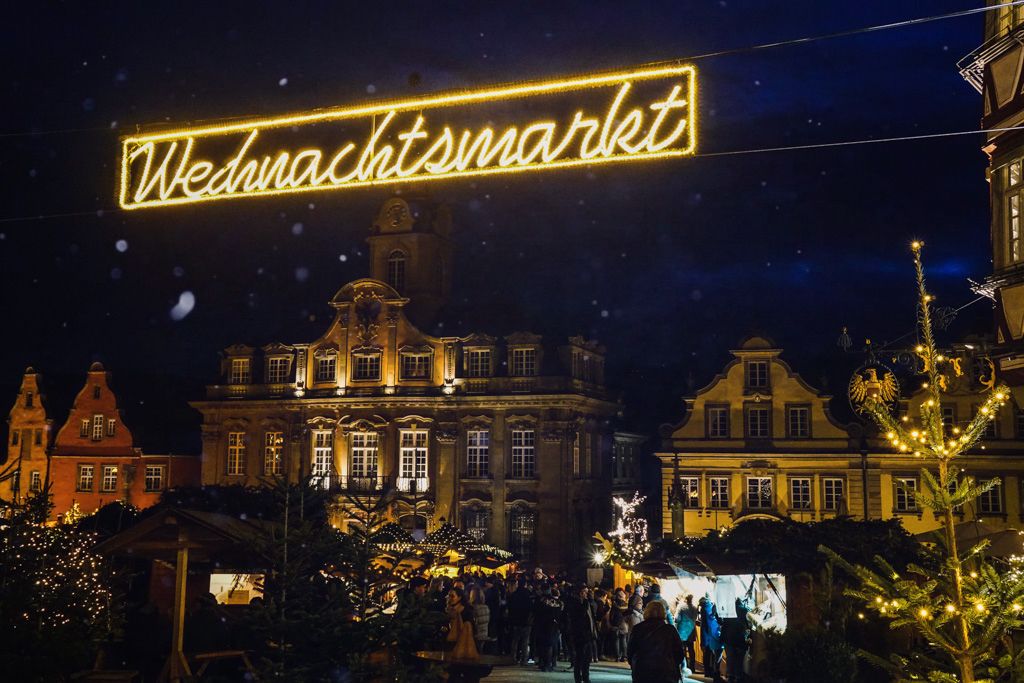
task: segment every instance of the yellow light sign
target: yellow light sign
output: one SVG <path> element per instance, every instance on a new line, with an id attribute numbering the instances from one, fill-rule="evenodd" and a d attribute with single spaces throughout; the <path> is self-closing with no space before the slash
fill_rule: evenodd
<path id="1" fill-rule="evenodd" d="M 696 73 L 691 65 L 643 69 L 418 98 L 123 137 L 119 199 L 121 208 L 130 209 L 419 181 L 692 155 L 696 145 Z"/>

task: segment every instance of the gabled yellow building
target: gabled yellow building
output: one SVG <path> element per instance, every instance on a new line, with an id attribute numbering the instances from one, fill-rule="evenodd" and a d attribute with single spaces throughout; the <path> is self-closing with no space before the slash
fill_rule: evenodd
<path id="1" fill-rule="evenodd" d="M 832 397 L 811 387 L 781 359 L 782 350 L 763 337 L 751 337 L 732 353 L 734 357 L 711 383 L 686 400 L 687 412 L 680 423 L 664 427 L 659 458 L 661 467 L 662 527 L 666 536 L 700 535 L 751 518 L 791 518 L 801 521 L 816 521 L 839 515 L 874 519 L 898 517 L 912 534 L 938 528 L 932 512 L 920 510 L 907 490 L 920 489 L 921 460 L 896 453 L 860 424 L 843 425 L 830 412 Z M 980 480 L 1000 477 L 1001 485 L 961 512 L 962 521 L 983 520 L 988 528 L 1020 527 L 1022 510 L 1024 417 L 1010 406 L 996 422 L 989 439 L 962 460 L 965 473 Z M 983 398 L 967 376 L 950 388 L 949 403 L 944 405 L 949 421 L 967 422 Z M 900 407 L 914 417 L 920 400 L 913 396 Z"/>

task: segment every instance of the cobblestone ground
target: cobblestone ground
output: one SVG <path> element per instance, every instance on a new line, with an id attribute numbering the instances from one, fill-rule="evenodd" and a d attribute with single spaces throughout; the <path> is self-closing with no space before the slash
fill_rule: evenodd
<path id="1" fill-rule="evenodd" d="M 486 683 L 560 683 L 564 682 L 569 683 L 573 681 L 572 671 L 565 662 L 560 662 L 555 672 L 540 672 L 534 665 L 524 666 L 511 665 L 496 667 L 490 676 L 482 680 Z M 632 680 L 630 670 L 627 665 L 610 662 L 592 663 L 590 677 L 591 683 L 628 683 Z M 701 683 L 708 680 L 700 676 L 695 676 L 689 679 Z"/>

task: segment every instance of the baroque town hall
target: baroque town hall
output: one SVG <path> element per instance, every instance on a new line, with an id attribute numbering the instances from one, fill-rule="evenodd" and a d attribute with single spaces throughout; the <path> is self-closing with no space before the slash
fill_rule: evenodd
<path id="1" fill-rule="evenodd" d="M 421 331 L 412 321 L 425 326 L 436 318 L 451 288 L 453 257 L 451 214 L 445 206 L 429 201 L 392 197 L 381 206 L 369 237 L 372 277 L 347 283 L 329 300 L 335 317 L 319 339 L 301 343 L 270 343 L 256 349 L 239 343 L 224 350 L 221 382 L 207 387 L 206 399 L 191 404 L 203 414 L 202 484 L 259 484 L 281 474 L 294 481 L 305 477 L 338 495 L 332 521 L 343 530 L 356 521 L 344 503 L 353 496 L 391 495 L 390 516 L 417 536 L 448 520 L 482 541 L 509 548 L 525 562 L 564 567 L 589 556 L 593 532 L 609 526 L 612 478 L 623 473 L 613 462 L 613 420 L 618 409 L 604 388 L 604 348 L 577 336 L 556 345 L 546 344 L 540 336 L 520 330 L 499 339 L 480 332 L 436 338 Z"/>

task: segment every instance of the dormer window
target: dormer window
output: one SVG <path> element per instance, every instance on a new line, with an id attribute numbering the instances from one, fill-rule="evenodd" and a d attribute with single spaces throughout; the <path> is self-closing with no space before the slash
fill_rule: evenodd
<path id="1" fill-rule="evenodd" d="M 389 254 L 387 264 L 387 283 L 400 293 L 405 289 L 406 281 L 406 256 L 404 252 L 396 249 Z"/>
<path id="2" fill-rule="evenodd" d="M 753 361 L 749 361 L 745 364 L 746 376 L 746 387 L 749 389 L 765 389 L 769 388 L 769 363 L 765 360 L 757 360 Z"/>
<path id="3" fill-rule="evenodd" d="M 237 385 L 242 384 L 248 384 L 251 378 L 250 365 L 250 358 L 233 358 L 231 361 L 229 379 L 229 383 Z"/>
<path id="4" fill-rule="evenodd" d="M 514 376 L 533 376 L 537 375 L 537 350 L 534 348 L 519 348 L 512 350 L 511 354 L 512 368 L 511 374 Z"/>
<path id="5" fill-rule="evenodd" d="M 353 353 L 352 374 L 353 380 L 370 381 L 375 380 L 379 380 L 381 375 L 381 355 L 380 351 L 360 351 Z"/>
<path id="6" fill-rule="evenodd" d="M 34 403 L 34 392 L 27 392 L 25 400 L 25 408 L 32 408 Z"/>
<path id="7" fill-rule="evenodd" d="M 107 425 L 106 434 L 109 438 L 115 436 L 116 430 L 116 419 L 107 419 Z"/>
<path id="8" fill-rule="evenodd" d="M 401 375 L 402 379 L 429 379 L 431 366 L 431 354 L 428 352 L 403 352 L 401 355 Z"/>
<path id="9" fill-rule="evenodd" d="M 283 356 L 276 356 L 267 359 L 267 382 L 270 384 L 282 384 L 288 381 L 290 358 Z"/>
<path id="10" fill-rule="evenodd" d="M 92 421 L 92 427 L 91 436 L 92 440 L 97 441 L 103 437 L 104 423 L 104 419 L 103 415 L 94 415 Z"/>
<path id="11" fill-rule="evenodd" d="M 467 355 L 467 377 L 489 377 L 492 373 L 492 353 L 490 349 L 468 349 L 466 353 Z"/>
<path id="12" fill-rule="evenodd" d="M 84 438 L 88 437 L 90 429 L 90 419 L 82 419 L 80 425 L 80 437 Z"/>
<path id="13" fill-rule="evenodd" d="M 316 357 L 316 382 L 333 382 L 336 380 L 337 356 L 334 352 L 329 352 Z"/>

